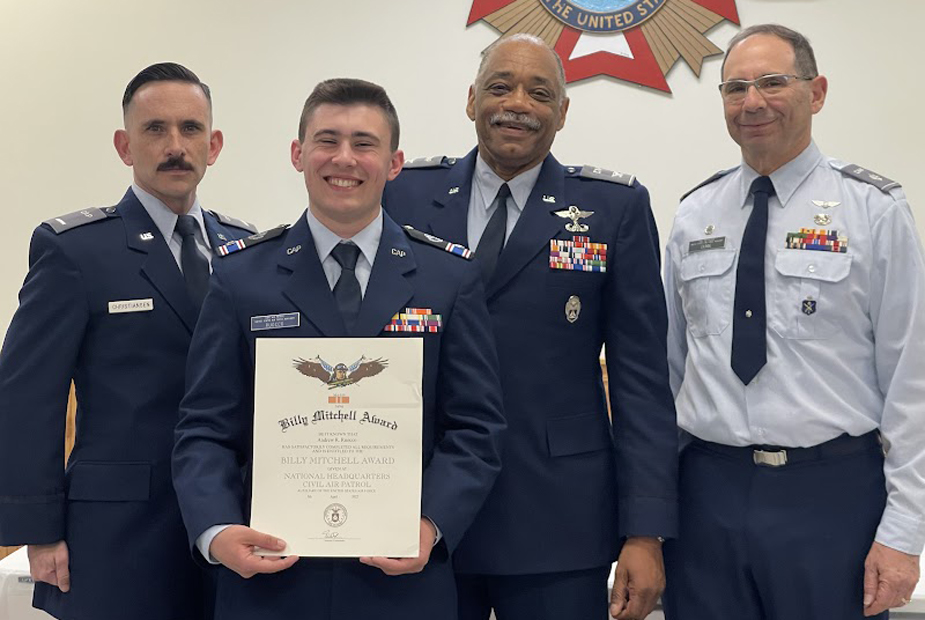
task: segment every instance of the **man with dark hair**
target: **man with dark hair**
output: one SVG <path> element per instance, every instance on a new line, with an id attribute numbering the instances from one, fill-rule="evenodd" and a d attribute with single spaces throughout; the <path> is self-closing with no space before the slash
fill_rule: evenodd
<path id="1" fill-rule="evenodd" d="M 461 620 L 487 620 L 493 608 L 497 620 L 592 619 L 607 617 L 607 581 L 612 562 L 619 557 L 610 610 L 619 620 L 644 618 L 654 606 L 664 583 L 660 538 L 675 535 L 677 436 L 665 356 L 666 315 L 660 278 L 658 240 L 647 192 L 632 176 L 594 168 L 561 166 L 549 152 L 557 131 L 563 127 L 569 105 L 560 58 L 542 39 L 522 34 L 500 40 L 486 51 L 468 97 L 466 112 L 475 125 L 479 146 L 462 159 L 440 157 L 408 162 L 401 176 L 386 187 L 384 206 L 397 221 L 474 249 L 486 286 L 487 303 L 498 345 L 508 429 L 502 471 L 494 490 L 455 554 Z M 613 421 L 608 414 L 599 358 L 605 343 Z"/>
<path id="2" fill-rule="evenodd" d="M 396 147 L 397 117 L 382 87 L 360 80 L 338 79 L 320 83 L 307 101 L 298 138 L 291 143 L 291 163 L 305 178 L 309 207 L 293 226 L 274 229 L 219 262 L 193 341 L 187 383 L 173 456 L 175 485 L 192 546 L 218 568 L 216 617 L 222 620 L 265 618 L 299 618 L 303 620 L 453 620 L 456 616 L 456 594 L 450 556 L 484 500 L 500 468 L 499 436 L 504 427 L 496 356 L 477 267 L 445 242 L 400 228 L 380 207 L 383 186 L 400 173 L 404 155 Z M 264 557 L 254 554 L 255 546 L 283 552 L 287 545 L 272 534 L 248 528 L 250 488 L 250 472 L 256 338 L 376 337 L 423 338 L 423 425 L 420 548 L 418 557 L 341 559 Z M 436 330 L 423 333 L 390 329 L 401 314 L 424 310 L 438 320 Z M 253 318 L 270 314 L 290 317 L 285 329 L 254 331 Z"/>
<path id="3" fill-rule="evenodd" d="M 666 283 L 669 312 L 669 361 L 679 423 L 687 439 L 680 466 L 680 537 L 665 546 L 668 580 L 664 603 L 670 620 L 803 620 L 887 617 L 887 609 L 908 603 L 918 577 L 919 555 L 925 543 L 925 440 L 923 433 L 925 334 L 925 256 L 901 185 L 863 168 L 823 156 L 812 139 L 812 119 L 826 103 L 827 79 L 819 75 L 811 45 L 801 33 L 770 23 L 748 28 L 732 39 L 727 50 L 720 87 L 728 132 L 741 149 L 742 164 L 713 176 L 683 197 L 666 250 Z"/>
<path id="4" fill-rule="evenodd" d="M 47 220 L 33 232 L 28 272 L 0 356 L 0 435 L 6 440 L 0 454 L 0 545 L 27 544 L 35 590 L 34 605 L 63 620 L 130 618 L 134 620 L 202 620 L 208 606 L 201 573 L 185 548 L 183 528 L 170 476 L 172 433 L 184 387 L 183 367 L 207 283 L 213 249 L 254 229 L 243 222 L 200 208 L 195 188 L 222 148 L 222 133 L 213 129 L 208 89 L 189 69 L 168 62 L 147 68 L 129 83 L 124 104 L 124 128 L 115 131 L 114 144 L 121 159 L 133 169 L 133 184 L 116 206 L 83 210 Z M 65 406 L 72 380 L 78 397 L 76 443 L 64 470 Z"/>

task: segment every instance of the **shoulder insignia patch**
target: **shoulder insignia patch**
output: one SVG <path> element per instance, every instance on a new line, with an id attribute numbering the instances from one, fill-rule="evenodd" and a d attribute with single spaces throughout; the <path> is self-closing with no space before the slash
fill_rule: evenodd
<path id="1" fill-rule="evenodd" d="M 431 168 L 452 167 L 459 159 L 455 157 L 440 156 L 420 157 L 404 161 L 403 169 L 422 169 Z"/>
<path id="2" fill-rule="evenodd" d="M 902 186 L 897 182 L 862 167 L 852 164 L 848 164 L 838 168 L 842 173 L 863 182 L 873 185 L 884 192 L 888 192 L 893 189 Z"/>
<path id="3" fill-rule="evenodd" d="M 466 259 L 471 259 L 473 255 L 472 251 L 462 245 L 446 241 L 438 237 L 419 231 L 408 225 L 403 227 L 408 236 L 415 240 L 438 248 L 445 251 L 462 257 Z"/>
<path id="4" fill-rule="evenodd" d="M 275 228 L 262 232 L 240 239 L 228 242 L 220 246 L 216 249 L 217 254 L 223 257 L 266 241 L 280 236 L 283 232 L 289 228 L 289 224 L 284 224 Z"/>
<path id="5" fill-rule="evenodd" d="M 257 233 L 257 227 L 243 220 L 231 217 L 212 210 L 209 211 L 223 224 L 246 230 L 252 233 Z"/>
<path id="6" fill-rule="evenodd" d="M 42 222 L 50 226 L 57 235 L 67 231 L 90 223 L 104 220 L 111 216 L 115 216 L 116 212 L 115 207 L 108 207 L 102 208 L 94 207 L 60 216 Z"/>
<path id="7" fill-rule="evenodd" d="M 566 168 L 567 172 L 571 175 L 576 175 L 582 178 L 587 178 L 611 182 L 621 184 L 627 186 L 631 186 L 635 180 L 635 176 L 630 174 L 617 172 L 588 165 L 584 165 L 580 169 L 576 167 L 570 166 Z"/>
<path id="8" fill-rule="evenodd" d="M 699 184 L 684 194 L 682 196 L 680 200 L 682 201 L 690 195 L 699 189 L 714 182 L 734 170 L 736 168 L 729 168 L 731 169 L 722 170 L 715 173 L 710 177 Z"/>

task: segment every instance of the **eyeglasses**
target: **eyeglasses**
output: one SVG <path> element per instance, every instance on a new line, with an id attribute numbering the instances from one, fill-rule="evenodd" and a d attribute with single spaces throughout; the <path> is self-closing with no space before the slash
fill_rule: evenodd
<path id="1" fill-rule="evenodd" d="M 760 94 L 766 97 L 779 94 L 795 80 L 810 81 L 815 78 L 784 74 L 768 74 L 752 80 L 729 80 L 719 84 L 719 90 L 725 102 L 733 104 L 741 103 L 746 97 L 749 86 L 754 86 Z"/>

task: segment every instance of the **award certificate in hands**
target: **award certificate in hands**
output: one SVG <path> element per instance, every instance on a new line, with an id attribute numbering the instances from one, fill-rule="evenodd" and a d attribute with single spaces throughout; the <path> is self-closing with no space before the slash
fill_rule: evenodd
<path id="1" fill-rule="evenodd" d="M 419 338 L 265 338 L 256 340 L 256 359 L 251 528 L 285 539 L 288 546 L 283 552 L 260 552 L 269 555 L 292 555 L 326 557 L 355 557 L 366 556 L 413 557 L 418 556 L 421 512 L 423 340 Z"/>

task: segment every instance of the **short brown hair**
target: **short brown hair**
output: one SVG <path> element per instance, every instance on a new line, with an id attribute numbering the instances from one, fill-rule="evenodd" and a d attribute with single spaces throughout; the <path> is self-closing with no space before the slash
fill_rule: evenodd
<path id="1" fill-rule="evenodd" d="M 389 125 L 391 134 L 390 148 L 393 152 L 398 149 L 399 142 L 400 128 L 397 112 L 384 88 L 376 84 L 363 80 L 351 78 L 336 78 L 319 82 L 305 102 L 302 113 L 298 130 L 300 142 L 304 140 L 306 128 L 311 116 L 318 107 L 323 104 L 344 105 L 367 105 L 380 108 L 384 114 Z"/>

